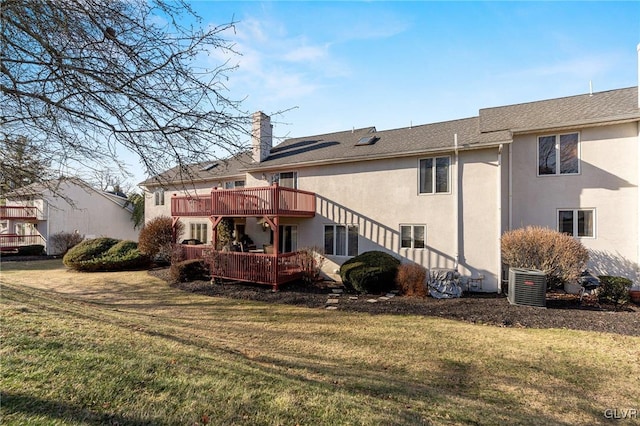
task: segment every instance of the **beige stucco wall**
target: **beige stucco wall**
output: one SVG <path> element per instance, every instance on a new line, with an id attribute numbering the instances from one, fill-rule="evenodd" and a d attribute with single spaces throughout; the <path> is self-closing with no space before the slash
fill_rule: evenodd
<path id="1" fill-rule="evenodd" d="M 500 264 L 499 243 L 502 223 L 501 216 L 502 175 L 501 170 L 505 163 L 500 161 L 500 156 L 498 148 L 464 152 L 460 156 L 460 189 L 459 193 L 461 209 L 459 216 L 460 238 L 459 254 L 460 260 L 460 272 L 466 276 L 476 277 L 483 276 L 482 289 L 486 291 L 498 291 L 501 265 Z"/>
<path id="2" fill-rule="evenodd" d="M 317 196 L 317 215 L 311 219 L 283 219 L 282 224 L 298 224 L 298 247 L 324 247 L 324 226 L 330 224 L 359 225 L 359 253 L 371 250 L 383 250 L 394 254 L 406 262 L 414 262 L 429 268 L 455 268 L 456 252 L 460 248 L 459 271 L 466 276 L 485 275 L 484 290 L 496 291 L 499 261 L 497 244 L 500 228 L 497 208 L 498 184 L 498 149 L 460 152 L 459 171 L 462 182 L 457 189 L 461 192 L 459 216 L 465 223 L 456 234 L 456 201 L 454 180 L 456 175 L 453 153 L 445 154 L 451 156 L 451 192 L 439 194 L 418 194 L 418 170 L 420 157 L 412 157 L 329 165 L 297 169 L 299 189 L 315 192 Z M 427 228 L 426 249 L 412 249 L 400 248 L 400 226 L 406 224 L 425 224 Z M 350 257 L 344 256 L 326 256 L 324 270 L 331 275 Z M 255 175 L 255 184 L 261 184 L 260 175 Z M 456 235 L 460 243 L 456 245 Z"/>
<path id="3" fill-rule="evenodd" d="M 627 123 L 613 126 L 592 127 L 580 129 L 580 175 L 537 176 L 537 134 L 515 136 L 513 146 L 513 170 L 512 174 L 513 190 L 512 228 L 516 228 L 528 225 L 537 225 L 557 229 L 557 209 L 595 209 L 596 227 L 594 238 L 579 238 L 591 253 L 589 268 L 599 274 L 621 275 L 637 280 L 638 256 L 638 169 L 638 123 Z"/>

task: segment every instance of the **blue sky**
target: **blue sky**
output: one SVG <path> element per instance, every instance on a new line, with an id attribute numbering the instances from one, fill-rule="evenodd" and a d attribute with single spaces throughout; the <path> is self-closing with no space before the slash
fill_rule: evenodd
<path id="1" fill-rule="evenodd" d="M 240 55 L 230 57 L 231 63 L 239 65 L 226 82 L 231 99 L 244 99 L 243 108 L 250 112 L 261 110 L 268 114 L 283 110 L 290 110 L 274 118 L 274 136 L 283 138 L 318 134 L 373 125 L 380 130 L 456 119 L 477 115 L 480 108 L 588 93 L 591 80 L 594 92 L 638 85 L 638 56 L 636 47 L 640 41 L 640 2 L 230 2 L 196 1 L 191 4 L 207 24 L 215 25 L 236 20 L 235 32 L 225 33 Z M 215 50 L 207 59 L 214 65 L 227 58 Z"/>

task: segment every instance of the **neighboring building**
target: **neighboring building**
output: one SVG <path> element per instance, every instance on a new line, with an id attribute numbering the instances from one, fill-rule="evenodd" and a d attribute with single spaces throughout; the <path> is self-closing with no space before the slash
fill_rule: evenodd
<path id="1" fill-rule="evenodd" d="M 483 291 L 500 291 L 504 274 L 500 251 L 500 237 L 506 230 L 532 225 L 544 226 L 574 235 L 591 251 L 590 269 L 597 273 L 626 276 L 637 283 L 640 258 L 639 236 L 640 100 L 637 87 L 480 110 L 477 117 L 379 132 L 373 127 L 287 140 L 272 148 L 270 118 L 262 113 L 254 114 L 253 150 L 224 162 L 196 164 L 184 170 L 184 183 L 178 178 L 178 168 L 142 183 L 148 193 L 146 205 L 147 219 L 160 214 L 172 215 L 186 223 L 186 237 L 211 243 L 213 226 L 220 217 L 234 217 L 237 235 L 248 234 L 257 246 L 276 244 L 278 253 L 319 245 L 324 251 L 326 273 L 333 274 L 348 257 L 370 250 L 382 250 L 429 268 L 457 268 L 464 278 L 474 278 Z M 315 194 L 313 215 L 290 209 L 283 213 L 282 207 L 298 201 L 278 198 L 276 205 L 264 204 L 262 210 L 255 207 L 263 201 L 264 187 L 276 182 L 292 191 Z"/>
<path id="2" fill-rule="evenodd" d="M 9 250 L 23 245 L 40 244 L 44 245 L 47 254 L 58 254 L 48 241 L 51 236 L 61 232 L 71 233 L 76 232 L 87 238 L 103 236 L 137 241 L 139 231 L 135 230 L 131 218 L 132 206 L 127 205 L 127 199 L 120 195 L 98 190 L 77 178 L 62 178 L 52 183 L 56 186 L 56 193 L 43 184 L 32 184 L 11 193 L 5 195 L 5 204 L 0 207 L 0 249 Z"/>

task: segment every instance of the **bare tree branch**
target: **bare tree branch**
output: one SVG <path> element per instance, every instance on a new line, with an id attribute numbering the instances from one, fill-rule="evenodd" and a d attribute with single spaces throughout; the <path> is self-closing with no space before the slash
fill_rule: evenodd
<path id="1" fill-rule="evenodd" d="M 250 115 L 241 109 L 241 101 L 229 100 L 224 82 L 234 69 L 227 61 L 203 72 L 195 67 L 214 49 L 235 53 L 232 45 L 223 38 L 224 32 L 233 29 L 233 22 L 215 27 L 201 28 L 199 19 L 183 1 L 147 0 L 106 1 L 102 0 L 0 0 L 0 11 L 2 22 L 0 74 L 0 86 L 3 95 L 1 125 L 4 140 L 24 137 L 38 147 L 51 166 L 61 171 L 71 169 L 74 165 L 91 163 L 96 170 L 113 167 L 121 162 L 118 154 L 126 150 L 137 155 L 148 175 L 156 175 L 173 166 L 229 156 L 247 149 Z M 184 26 L 193 21 L 196 26 Z"/>

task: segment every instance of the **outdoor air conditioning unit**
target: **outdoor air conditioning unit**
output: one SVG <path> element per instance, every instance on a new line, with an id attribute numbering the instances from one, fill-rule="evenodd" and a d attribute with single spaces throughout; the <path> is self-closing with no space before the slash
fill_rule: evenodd
<path id="1" fill-rule="evenodd" d="M 524 305 L 542 307 L 546 307 L 546 275 L 541 271 L 533 269 L 513 268 L 509 268 L 508 300 L 511 304 L 518 305 Z"/>

